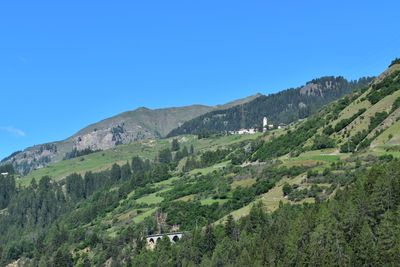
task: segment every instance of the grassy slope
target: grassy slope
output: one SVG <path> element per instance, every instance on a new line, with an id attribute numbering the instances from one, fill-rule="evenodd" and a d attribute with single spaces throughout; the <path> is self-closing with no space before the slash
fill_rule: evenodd
<path id="1" fill-rule="evenodd" d="M 355 100 L 343 110 L 341 112 L 336 120 L 330 123 L 330 125 L 334 126 L 340 121 L 344 119 L 350 118 L 353 114 L 357 113 L 361 108 L 365 108 L 368 110 L 366 112 L 357 118 L 340 132 L 339 135 L 340 135 L 346 132 L 350 133 L 350 136 L 354 136 L 358 132 L 368 128 L 370 122 L 370 118 L 374 116 L 376 112 L 390 111 L 392 105 L 396 98 L 400 97 L 400 90 L 396 91 L 391 95 L 386 96 L 377 103 L 373 105 L 365 98 L 372 89 L 371 87 L 359 97 Z M 377 83 L 395 71 L 400 69 L 400 63 L 391 67 L 382 73 L 373 83 Z"/>
<path id="2" fill-rule="evenodd" d="M 392 125 L 382 133 L 375 139 L 371 145 L 371 147 L 376 148 L 383 148 L 393 146 L 399 146 L 400 144 L 400 134 L 399 136 L 400 130 L 400 120 L 399 120 Z M 393 137 L 389 139 L 389 136 L 393 136 Z"/>
<path id="3" fill-rule="evenodd" d="M 307 198 L 298 202 L 293 202 L 285 198 L 284 198 L 282 190 L 283 184 L 286 182 L 292 185 L 295 184 L 300 184 L 303 182 L 302 186 L 307 186 L 307 183 L 304 183 L 305 175 L 306 174 L 302 174 L 292 179 L 284 178 L 279 181 L 276 186 L 247 205 L 239 209 L 232 212 L 231 213 L 235 219 L 238 219 L 249 214 L 251 207 L 256 203 L 261 200 L 268 211 L 273 211 L 277 209 L 280 202 L 285 203 L 297 204 L 301 204 L 307 202 L 313 202 L 315 199 Z M 280 158 L 285 166 L 315 166 L 315 169 L 320 171 L 326 166 L 327 166 L 333 162 L 343 160 L 349 156 L 349 154 L 336 154 L 334 155 L 330 154 L 332 150 L 321 150 L 305 152 L 298 157 L 292 158 L 282 157 Z M 226 216 L 220 219 L 217 223 L 225 222 Z"/>
<path id="4" fill-rule="evenodd" d="M 351 136 L 353 136 L 358 132 L 363 130 L 367 130 L 370 122 L 370 118 L 374 116 L 376 112 L 389 111 L 390 111 L 392 105 L 396 98 L 400 96 L 400 90 L 392 94 L 387 96 L 377 103 L 369 108 L 364 114 L 360 116 L 344 129 L 341 131 L 349 131 Z"/>
<path id="5" fill-rule="evenodd" d="M 168 147 L 172 139 L 161 139 L 159 140 L 155 140 L 131 143 L 132 144 L 118 146 L 113 149 L 102 151 L 76 158 L 55 163 L 44 168 L 33 171 L 28 175 L 20 178 L 18 182 L 23 185 L 29 184 L 32 178 L 39 179 L 43 176 L 47 175 L 57 180 L 61 179 L 74 172 L 83 174 L 88 171 L 98 171 L 110 168 L 113 163 L 123 164 L 127 161 L 131 161 L 132 157 L 137 155 L 145 158 L 152 159 L 156 156 L 159 150 Z M 217 137 L 206 139 L 198 139 L 194 136 L 182 136 L 178 138 L 182 145 L 188 146 L 193 145 L 196 151 L 209 150 L 207 149 L 213 150 L 225 146 L 246 140 L 254 139 L 260 136 L 260 134 L 256 134 L 252 135 L 237 135 Z"/>

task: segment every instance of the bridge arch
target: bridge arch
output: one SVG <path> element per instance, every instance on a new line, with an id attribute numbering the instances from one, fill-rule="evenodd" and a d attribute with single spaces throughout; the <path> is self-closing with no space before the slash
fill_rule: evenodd
<path id="1" fill-rule="evenodd" d="M 151 235 L 146 237 L 147 244 L 147 248 L 152 250 L 153 249 L 154 249 L 157 244 L 162 238 L 163 236 L 167 236 L 171 243 L 175 243 L 179 241 L 182 238 L 183 234 L 182 232 L 175 232 L 173 233 L 161 234 Z"/>

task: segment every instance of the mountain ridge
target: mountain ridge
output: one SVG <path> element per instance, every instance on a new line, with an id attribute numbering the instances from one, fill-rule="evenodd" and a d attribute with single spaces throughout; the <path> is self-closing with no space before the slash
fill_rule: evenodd
<path id="1" fill-rule="evenodd" d="M 249 102 L 223 110 L 214 110 L 186 122 L 181 126 L 171 131 L 167 136 L 169 137 L 184 134 L 218 133 L 237 130 L 241 128 L 261 128 L 261 120 L 265 115 L 268 119 L 268 122 L 275 124 L 283 123 L 287 124 L 299 119 L 303 119 L 316 111 L 324 105 L 356 89 L 367 86 L 372 80 L 372 77 L 364 77 L 357 80 L 349 81 L 341 76 L 324 76 L 307 82 L 304 86 L 283 90 L 277 93 L 266 95 L 262 95 Z"/>
<path id="2" fill-rule="evenodd" d="M 77 151 L 82 151 L 86 150 L 87 153 L 94 151 L 109 149 L 121 144 L 126 144 L 140 140 L 161 138 L 173 129 L 185 121 L 198 116 L 212 110 L 222 109 L 226 108 L 255 99 L 259 94 L 255 94 L 247 97 L 228 102 L 229 103 L 213 106 L 197 104 L 187 106 L 150 109 L 145 107 L 140 107 L 133 110 L 123 112 L 113 116 L 88 125 L 66 139 L 47 143 L 34 145 L 27 148 L 22 151 L 15 152 L 1 160 L 1 164 L 6 164 L 11 163 L 18 172 L 25 175 L 34 169 L 45 167 L 50 163 L 59 161 L 67 157 L 74 156 Z"/>

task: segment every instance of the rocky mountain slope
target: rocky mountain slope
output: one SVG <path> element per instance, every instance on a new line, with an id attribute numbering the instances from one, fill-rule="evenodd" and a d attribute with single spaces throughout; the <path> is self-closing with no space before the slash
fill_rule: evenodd
<path id="1" fill-rule="evenodd" d="M 122 113 L 93 124 L 84 128 L 72 136 L 62 141 L 52 142 L 45 144 L 36 145 L 28 148 L 23 151 L 16 152 L 1 161 L 1 165 L 11 163 L 19 174 L 26 174 L 34 169 L 43 168 L 49 164 L 66 158 L 70 158 L 95 151 L 109 149 L 121 144 L 126 144 L 141 140 L 154 139 L 163 137 L 174 128 L 178 127 L 186 121 L 213 110 L 224 109 L 253 100 L 259 96 L 258 94 L 244 98 L 236 100 L 223 105 L 212 106 L 198 105 L 157 109 L 152 110 L 144 107 L 139 108 L 135 110 Z"/>

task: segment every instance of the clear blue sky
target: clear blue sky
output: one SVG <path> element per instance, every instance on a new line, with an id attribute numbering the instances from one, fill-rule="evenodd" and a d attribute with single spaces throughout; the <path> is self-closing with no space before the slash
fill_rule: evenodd
<path id="1" fill-rule="evenodd" d="M 325 75 L 342 75 L 348 78 L 355 78 L 365 75 L 375 75 L 382 71 L 394 57 L 400 56 L 399 1 L 242 1 L 205 1 L 48 1 L 0 1 L 0 158 L 33 144 L 63 139 L 90 123 L 141 106 L 153 108 L 186 105 L 197 103 L 212 105 L 222 103 L 259 92 L 269 93 L 300 85 L 313 78 Z"/>

